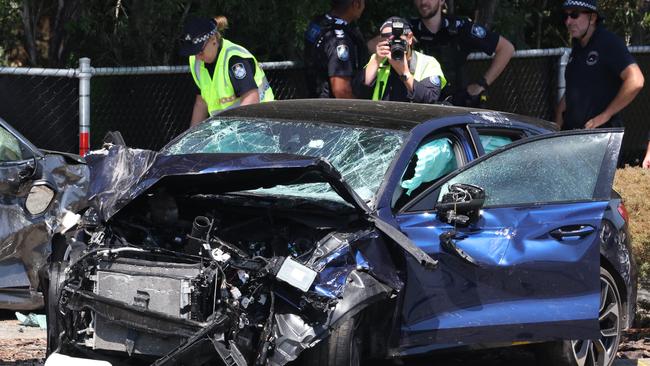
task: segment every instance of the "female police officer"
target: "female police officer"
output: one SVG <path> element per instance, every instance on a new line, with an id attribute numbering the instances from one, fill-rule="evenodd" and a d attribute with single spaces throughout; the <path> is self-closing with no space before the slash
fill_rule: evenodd
<path id="1" fill-rule="evenodd" d="M 446 81 L 440 66 L 435 58 L 413 51 L 412 47 L 414 39 L 409 23 L 398 17 L 391 17 L 384 22 L 380 28 L 381 39 L 376 48 L 376 53 L 371 56 L 364 73 L 360 73 L 355 80 L 354 86 L 356 95 L 362 98 L 377 100 L 404 101 L 419 103 L 435 103 L 438 99 Z"/>
<path id="2" fill-rule="evenodd" d="M 181 42 L 180 50 L 181 56 L 189 56 L 189 64 L 192 77 L 198 88 L 191 120 L 191 127 L 204 120 L 207 116 L 231 107 L 269 101 L 274 99 L 273 93 L 265 76 L 254 56 L 246 49 L 223 38 L 220 33 L 227 27 L 228 23 L 226 17 L 220 16 L 213 19 L 205 18 L 193 18 L 186 22 Z"/>

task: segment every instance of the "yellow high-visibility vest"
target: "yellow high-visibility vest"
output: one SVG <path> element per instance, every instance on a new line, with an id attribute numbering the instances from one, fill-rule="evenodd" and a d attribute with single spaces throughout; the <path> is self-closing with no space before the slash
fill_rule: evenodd
<path id="1" fill-rule="evenodd" d="M 441 90 L 446 86 L 447 82 L 440 65 L 435 58 L 413 50 L 413 52 L 416 58 L 416 66 L 413 75 L 414 80 L 419 81 L 429 77 L 438 76 L 441 81 Z M 372 100 L 382 100 L 384 94 L 391 69 L 388 59 L 385 59 L 380 65 L 377 74 Z"/>
<path id="2" fill-rule="evenodd" d="M 254 79 L 258 87 L 258 91 L 260 96 L 260 102 L 265 102 L 274 100 L 274 96 L 265 74 L 254 57 L 249 51 L 242 47 L 225 39 L 222 39 L 222 48 L 218 56 L 215 68 L 214 73 L 211 77 L 203 62 L 199 60 L 193 55 L 189 57 L 189 64 L 192 76 L 196 84 L 200 89 L 202 97 L 207 104 L 210 115 L 216 112 L 237 106 L 241 104 L 241 98 L 236 96 L 232 84 L 230 80 L 228 67 L 230 58 L 234 56 L 245 58 L 253 59 L 255 66 L 255 74 Z"/>

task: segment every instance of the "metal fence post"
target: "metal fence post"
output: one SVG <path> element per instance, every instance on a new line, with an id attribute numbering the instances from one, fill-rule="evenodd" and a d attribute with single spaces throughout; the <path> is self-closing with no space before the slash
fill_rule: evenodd
<path id="1" fill-rule="evenodd" d="M 79 71 L 78 75 L 79 81 L 79 153 L 82 157 L 89 151 L 90 133 L 90 80 L 92 76 L 91 61 L 89 58 L 81 58 L 79 61 Z"/>
<path id="2" fill-rule="evenodd" d="M 566 87 L 565 74 L 566 68 L 568 64 L 571 53 L 571 48 L 565 48 L 559 60 L 558 75 L 558 89 L 557 102 L 559 102 L 564 95 Z"/>

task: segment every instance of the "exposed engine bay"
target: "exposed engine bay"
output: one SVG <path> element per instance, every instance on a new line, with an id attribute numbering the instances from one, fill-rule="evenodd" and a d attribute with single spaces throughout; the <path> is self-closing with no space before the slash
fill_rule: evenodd
<path id="1" fill-rule="evenodd" d="M 356 313 L 367 304 L 387 297 L 401 288 L 401 281 L 396 275 L 382 235 L 369 221 L 350 205 L 296 198 L 263 196 L 248 192 L 213 194 L 170 192 L 161 187 L 139 197 L 107 222 L 102 222 L 96 209 L 87 210 L 76 232 L 69 233 L 69 254 L 55 300 L 60 350 L 108 360 L 115 364 L 183 364 L 200 365 L 219 360 L 228 365 L 280 365 L 296 359 L 301 351 L 318 343 L 337 322 Z M 382 268 L 373 267 L 371 257 L 380 258 Z"/>

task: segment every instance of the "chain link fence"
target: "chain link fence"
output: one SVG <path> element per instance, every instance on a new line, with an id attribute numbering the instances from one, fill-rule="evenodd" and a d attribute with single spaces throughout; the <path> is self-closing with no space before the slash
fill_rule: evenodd
<path id="1" fill-rule="evenodd" d="M 189 126 L 196 89 L 186 66 L 172 67 L 124 68 L 91 68 L 89 121 L 91 128 L 90 148 L 99 148 L 104 135 L 109 131 L 120 131 L 130 146 L 148 149 L 158 149 Z M 85 124 L 84 97 L 80 98 L 80 69 L 57 70 L 0 68 L 0 117 L 5 119 L 40 148 L 78 153 L 80 126 Z M 560 58 L 565 49 L 518 51 L 502 75 L 489 90 L 488 108 L 553 120 L 559 91 L 562 86 L 560 80 Z M 624 143 L 623 160 L 630 164 L 638 164 L 645 150 L 649 125 L 644 117 L 650 115 L 650 93 L 647 87 L 624 112 L 626 131 Z M 291 62 L 262 63 L 277 100 L 305 98 L 307 93 L 303 67 Z M 468 65 L 469 80 L 477 78 L 489 67 L 489 59 L 480 55 L 472 55 Z M 650 48 L 637 48 L 634 54 L 642 70 L 650 70 Z"/>

